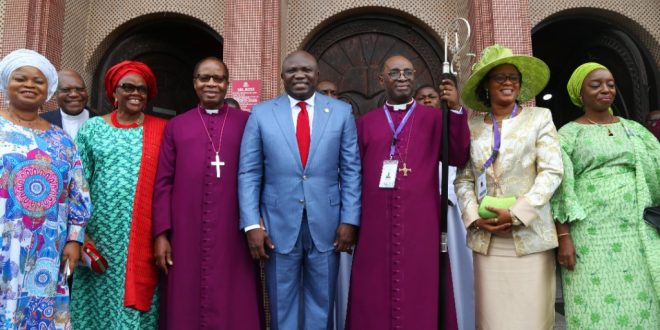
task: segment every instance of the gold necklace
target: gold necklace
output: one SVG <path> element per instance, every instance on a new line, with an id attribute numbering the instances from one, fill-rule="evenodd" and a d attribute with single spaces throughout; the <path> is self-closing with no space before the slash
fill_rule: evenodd
<path id="1" fill-rule="evenodd" d="M 607 123 L 603 124 L 592 121 L 592 120 L 585 116 L 585 119 L 592 124 L 598 125 L 599 127 L 603 127 L 607 129 L 608 133 L 608 136 L 612 136 L 614 135 L 610 128 L 606 126 L 603 125 L 605 125 L 614 123 L 615 117 L 611 115 L 611 119 L 609 123 Z"/>
<path id="2" fill-rule="evenodd" d="M 21 118 L 12 111 L 8 110 L 10 109 L 5 109 L 10 119 L 11 119 L 18 125 L 34 129 L 37 124 L 38 124 L 40 118 L 37 114 L 37 117 L 31 120 L 25 120 Z"/>

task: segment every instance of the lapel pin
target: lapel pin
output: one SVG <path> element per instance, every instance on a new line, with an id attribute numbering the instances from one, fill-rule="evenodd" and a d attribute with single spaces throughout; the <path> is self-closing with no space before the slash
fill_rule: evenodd
<path id="1" fill-rule="evenodd" d="M 331 112 L 330 111 L 330 109 L 328 108 L 324 108 L 324 112 L 327 113 Z"/>

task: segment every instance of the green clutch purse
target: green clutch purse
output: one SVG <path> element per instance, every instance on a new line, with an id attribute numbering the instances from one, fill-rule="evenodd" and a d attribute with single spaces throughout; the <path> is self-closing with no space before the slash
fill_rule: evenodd
<path id="1" fill-rule="evenodd" d="M 508 209 L 516 202 L 516 197 L 510 196 L 512 197 L 499 197 L 485 196 L 481 202 L 479 206 L 478 212 L 479 216 L 483 219 L 487 219 L 496 217 L 496 214 L 486 209 L 487 205 L 488 206 L 499 208 Z"/>

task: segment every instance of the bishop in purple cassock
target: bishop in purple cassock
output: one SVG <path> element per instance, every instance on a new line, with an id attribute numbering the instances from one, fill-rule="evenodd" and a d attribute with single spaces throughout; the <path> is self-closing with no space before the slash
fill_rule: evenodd
<path id="1" fill-rule="evenodd" d="M 368 113 L 357 121 L 358 139 L 363 169 L 361 226 L 355 251 L 351 278 L 347 329 L 438 329 L 440 230 L 440 201 L 438 181 L 438 165 L 441 155 L 442 111 L 413 102 L 415 72 L 412 63 L 403 56 L 393 56 L 385 61 L 380 79 L 386 93 L 386 105 Z M 466 114 L 460 111 L 450 111 L 449 165 L 462 166 L 469 158 L 469 132 Z M 446 274 L 445 321 L 442 329 L 457 329 L 456 318 L 449 273 Z M 458 94 L 452 82 L 444 79 L 442 99 L 449 101 L 450 107 L 458 107 Z M 385 162 L 391 157 L 396 162 L 396 177 L 392 188 L 383 188 L 387 183 Z"/>
<path id="2" fill-rule="evenodd" d="M 227 106 L 223 101 L 229 83 L 226 65 L 216 58 L 206 58 L 197 65 L 193 82 L 200 101 L 200 105 L 170 120 L 166 127 L 161 147 L 153 204 L 154 253 L 157 266 L 166 274 L 162 289 L 160 316 L 160 329 L 260 329 L 260 322 L 256 272 L 248 250 L 244 232 L 240 232 L 237 192 L 237 180 L 240 144 L 249 113 Z"/>

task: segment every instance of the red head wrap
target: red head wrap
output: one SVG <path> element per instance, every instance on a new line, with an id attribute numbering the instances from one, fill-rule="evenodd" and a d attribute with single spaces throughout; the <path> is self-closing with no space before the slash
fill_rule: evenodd
<path id="1" fill-rule="evenodd" d="M 106 95 L 112 104 L 114 101 L 114 92 L 121 79 L 128 74 L 136 74 L 142 77 L 145 81 L 147 85 L 148 91 L 147 97 L 148 101 L 154 98 L 157 94 L 157 87 L 156 78 L 151 69 L 145 64 L 141 62 L 126 60 L 112 66 L 106 73 L 104 80 Z"/>

